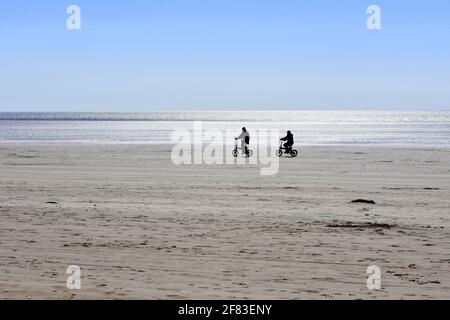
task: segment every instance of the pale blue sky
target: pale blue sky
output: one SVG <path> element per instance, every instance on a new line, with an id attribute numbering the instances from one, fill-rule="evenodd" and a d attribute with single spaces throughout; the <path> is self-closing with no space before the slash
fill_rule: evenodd
<path id="1" fill-rule="evenodd" d="M 388 110 L 450 110 L 450 0 L 415 1 L 311 0 L 150 0 L 106 1 L 94 0 L 52 1 L 48 0 L 34 1 L 15 0 L 0 2 L 0 111 L 147 111 L 214 110 L 375 109 Z M 373 3 L 382 8 L 382 31 L 371 31 L 366 28 L 366 8 Z M 82 30 L 72 31 L 66 30 L 66 7 L 74 3 L 81 7 Z"/>

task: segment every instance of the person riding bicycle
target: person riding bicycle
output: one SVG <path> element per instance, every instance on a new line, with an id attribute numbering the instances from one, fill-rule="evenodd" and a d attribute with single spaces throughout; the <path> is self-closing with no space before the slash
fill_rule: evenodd
<path id="1" fill-rule="evenodd" d="M 248 131 L 247 131 L 245 127 L 243 127 L 242 130 L 241 134 L 237 137 L 236 136 L 235 140 L 241 140 L 241 148 L 243 153 L 248 156 L 248 147 L 250 140 L 250 135 Z"/>
<path id="2" fill-rule="evenodd" d="M 282 141 L 287 141 L 283 145 L 285 149 L 285 153 L 289 153 L 291 149 L 294 144 L 294 138 L 292 133 L 290 132 L 292 131 L 287 131 L 287 135 L 279 140 Z"/>

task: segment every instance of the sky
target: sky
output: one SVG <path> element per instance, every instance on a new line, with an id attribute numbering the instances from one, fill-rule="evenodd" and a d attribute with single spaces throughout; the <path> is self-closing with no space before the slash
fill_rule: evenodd
<path id="1" fill-rule="evenodd" d="M 281 110 L 450 110 L 450 1 L 382 0 L 144 0 L 111 1 L 97 0 L 71 0 L 9 1 L 1 0 L 0 5 L 0 112 L 39 111 L 122 111 Z M 66 28 L 67 7 L 74 4 L 81 8 L 81 30 L 70 30 Z M 378 5 L 381 10 L 381 30 L 369 30 L 366 25 L 369 5 Z"/>

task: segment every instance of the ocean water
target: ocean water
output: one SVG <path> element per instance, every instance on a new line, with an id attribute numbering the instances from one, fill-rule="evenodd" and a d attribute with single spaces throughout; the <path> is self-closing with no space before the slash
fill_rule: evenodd
<path id="1" fill-rule="evenodd" d="M 110 143 L 143 143 L 166 144 L 171 143 L 172 131 L 181 129 L 193 131 L 195 121 L 201 121 L 202 130 L 230 130 L 238 135 L 243 125 L 252 133 L 262 130 L 278 131 L 281 137 L 288 129 L 294 133 L 296 144 L 303 145 L 374 145 L 450 147 L 450 111 L 430 112 L 328 111 L 272 111 L 270 112 L 162 112 L 140 113 L 0 113 L 0 141 L 20 142 L 25 141 Z"/>

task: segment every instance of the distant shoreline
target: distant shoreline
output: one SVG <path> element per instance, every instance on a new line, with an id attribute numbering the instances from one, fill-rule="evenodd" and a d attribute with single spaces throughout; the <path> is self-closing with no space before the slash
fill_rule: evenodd
<path id="1" fill-rule="evenodd" d="M 237 122 L 241 121 L 252 122 L 268 121 L 269 122 L 312 122 L 316 121 L 337 122 L 375 122 L 379 121 L 386 122 L 406 121 L 411 122 L 450 122 L 450 110 L 432 111 L 405 111 L 357 110 L 298 110 L 276 111 L 261 111 L 175 111 L 153 112 L 0 112 L 0 121 L 36 121 L 40 120 L 47 121 L 200 121 L 211 122 L 218 121 Z"/>

